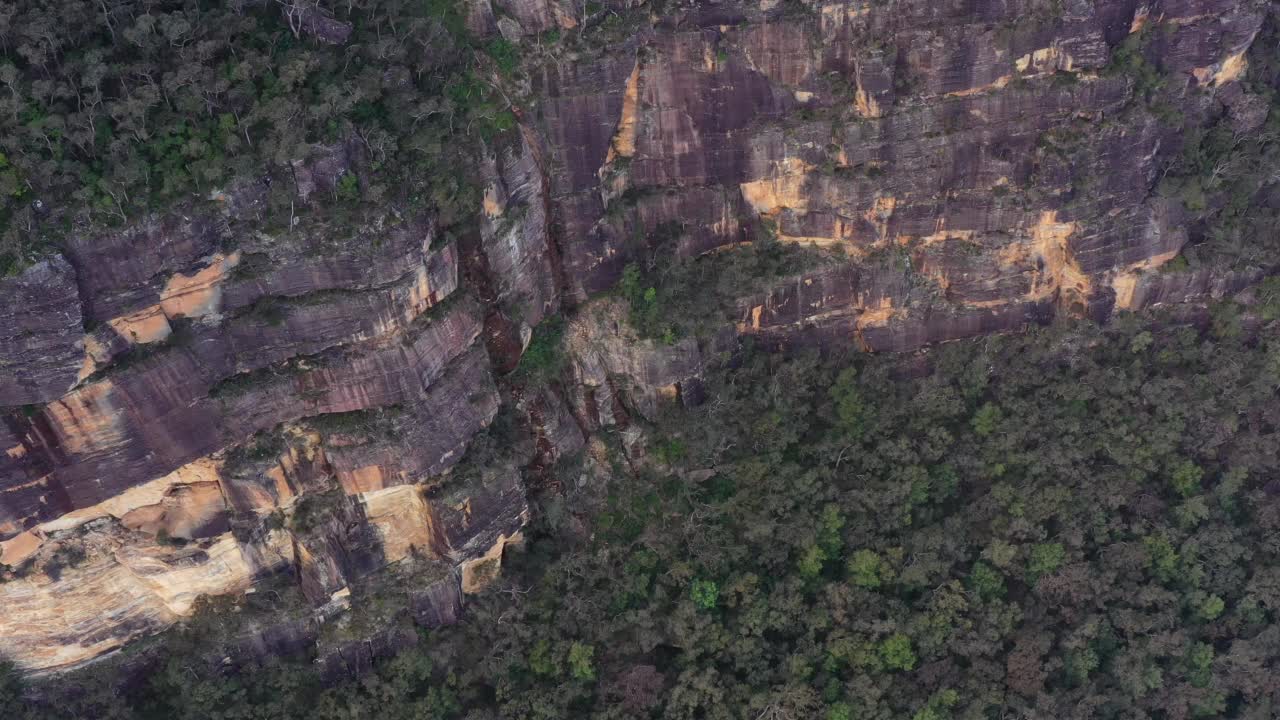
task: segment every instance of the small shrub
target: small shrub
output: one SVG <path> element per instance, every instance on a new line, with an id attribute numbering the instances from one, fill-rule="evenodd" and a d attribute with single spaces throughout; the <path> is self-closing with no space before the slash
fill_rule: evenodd
<path id="1" fill-rule="evenodd" d="M 594 646 L 575 642 L 570 647 L 568 659 L 571 676 L 575 679 L 586 681 L 591 681 L 595 679 L 596 673 L 593 662 Z"/>
<path id="2" fill-rule="evenodd" d="M 1179 496 L 1186 498 L 1198 493 L 1203 476 L 1203 470 L 1194 463 L 1188 460 L 1184 460 L 1175 465 L 1170 474 L 1170 483 L 1172 487 Z"/>
<path id="3" fill-rule="evenodd" d="M 1041 543 L 1033 546 L 1031 550 L 1027 568 L 1028 582 L 1033 584 L 1039 579 L 1056 571 L 1062 564 L 1065 558 L 1065 548 L 1059 543 Z"/>
<path id="4" fill-rule="evenodd" d="M 810 545 L 802 554 L 798 562 L 798 570 L 801 577 L 807 580 L 812 580 L 817 578 L 821 573 L 828 558 L 826 552 L 820 547 L 816 545 Z"/>
<path id="5" fill-rule="evenodd" d="M 868 589 L 878 589 L 882 584 L 888 568 L 876 552 L 866 549 L 862 549 L 855 552 L 848 562 L 848 570 L 852 581 L 856 586 Z"/>
<path id="6" fill-rule="evenodd" d="M 544 321 L 534 330 L 533 336 L 519 361 L 518 371 L 538 377 L 551 377 L 557 375 L 563 366 L 564 360 L 563 346 L 564 320 L 558 316 Z"/>
<path id="7" fill-rule="evenodd" d="M 1169 583 L 1176 575 L 1179 563 L 1179 556 L 1168 539 L 1163 535 L 1153 535 L 1144 538 L 1144 547 L 1147 551 L 1150 562 L 1149 566 L 1156 578 L 1163 583 Z"/>
<path id="8" fill-rule="evenodd" d="M 995 430 L 1002 417 L 1002 413 L 999 407 L 992 403 L 988 402 L 981 406 L 973 418 L 971 424 L 975 433 L 981 437 L 985 437 L 991 435 Z"/>
<path id="9" fill-rule="evenodd" d="M 826 720 L 852 720 L 854 716 L 852 707 L 847 703 L 839 702 L 830 706 L 826 716 Z"/>
<path id="10" fill-rule="evenodd" d="M 357 203 L 360 199 L 360 187 L 359 180 L 356 174 L 352 172 L 346 172 L 339 179 L 335 185 L 335 196 L 338 201 L 342 203 L 352 204 Z"/>
<path id="11" fill-rule="evenodd" d="M 969 575 L 969 587 L 984 600 L 988 600 L 1003 597 L 1006 590 L 1003 575 L 997 570 L 984 562 L 976 562 Z"/>
<path id="12" fill-rule="evenodd" d="M 883 641 L 879 647 L 879 656 L 888 670 L 909 670 L 913 669 L 917 661 L 910 638 L 903 633 L 896 633 Z"/>
<path id="13" fill-rule="evenodd" d="M 1201 603 L 1197 609 L 1197 614 L 1200 619 L 1207 621 L 1211 621 L 1216 619 L 1221 615 L 1225 608 L 1225 601 L 1220 597 L 1216 595 L 1210 595 Z"/>
<path id="14" fill-rule="evenodd" d="M 693 582 L 691 588 L 691 597 L 695 605 L 700 609 L 709 611 L 714 609 L 717 605 L 719 592 L 718 586 L 716 582 L 709 580 L 699 580 Z"/>
<path id="15" fill-rule="evenodd" d="M 528 664 L 530 671 L 536 675 L 547 677 L 553 677 L 559 674 L 559 667 L 552 649 L 550 641 L 544 638 L 537 642 L 530 653 Z"/>
<path id="16" fill-rule="evenodd" d="M 1264 322 L 1269 322 L 1280 318 L 1280 276 L 1265 279 L 1259 286 L 1257 294 L 1258 308 L 1259 315 Z"/>
<path id="17" fill-rule="evenodd" d="M 830 394 L 835 404 L 837 426 L 839 430 L 853 440 L 861 439 L 870 423 L 871 413 L 860 392 L 857 382 L 857 371 L 853 368 L 847 368 L 840 373 L 831 389 Z"/>
<path id="18" fill-rule="evenodd" d="M 518 48 L 512 43 L 504 38 L 498 37 L 491 41 L 486 48 L 487 53 L 493 60 L 502 73 L 509 76 L 513 74 L 518 67 L 520 60 Z"/>
<path id="19" fill-rule="evenodd" d="M 1212 646 L 1203 642 L 1199 642 L 1194 644 L 1188 652 L 1186 658 L 1188 680 L 1194 687 L 1203 688 L 1208 686 L 1212 678 L 1212 672 L 1211 668 L 1214 657 L 1214 651 Z"/>

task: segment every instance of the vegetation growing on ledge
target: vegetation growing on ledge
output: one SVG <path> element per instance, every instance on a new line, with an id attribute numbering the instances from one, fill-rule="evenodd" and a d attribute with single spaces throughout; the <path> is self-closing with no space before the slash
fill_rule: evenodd
<path id="1" fill-rule="evenodd" d="M 271 177 L 267 200 L 273 216 L 289 220 L 301 205 L 290 163 L 305 158 L 315 145 L 349 144 L 359 166 L 339 176 L 326 198 L 340 210 L 359 202 L 429 204 L 449 223 L 473 212 L 479 200 L 465 172 L 478 139 L 512 128 L 514 119 L 489 79 L 489 66 L 509 73 L 518 59 L 512 47 L 493 43 L 486 48 L 467 34 L 459 10 L 452 1 L 361 0 L 327 5 L 338 28 L 350 24 L 350 36 L 342 43 L 324 42 L 299 15 L 320 10 L 272 3 L 111 2 L 60 0 L 54 3 L 16 3 L 0 12 L 0 81 L 6 89 L 0 96 L 0 275 L 19 270 L 24 261 L 71 228 L 119 224 L 142 213 L 205 197 L 249 178 Z"/>
<path id="2" fill-rule="evenodd" d="M 628 303 L 630 324 L 640 336 L 671 344 L 685 337 L 701 335 L 718 330 L 736 318 L 739 303 L 753 293 L 764 291 L 782 278 L 817 269 L 834 258 L 830 251 L 779 242 L 773 227 L 761 221 L 753 230 L 753 239 L 746 247 L 725 248 L 697 258 L 679 258 L 675 251 L 684 230 L 677 225 L 664 226 L 654 231 L 652 249 L 643 252 L 641 260 L 626 266 L 615 291 Z"/>

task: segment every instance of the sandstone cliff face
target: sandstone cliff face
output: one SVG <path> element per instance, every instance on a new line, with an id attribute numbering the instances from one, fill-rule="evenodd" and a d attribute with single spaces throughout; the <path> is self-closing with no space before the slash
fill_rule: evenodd
<path id="1" fill-rule="evenodd" d="M 5 412 L 0 460 L 0 546 L 5 564 L 23 570 L 0 586 L 0 600 L 18 608 L 0 619 L 6 655 L 33 671 L 72 666 L 188 615 L 198 595 L 242 592 L 267 575 L 290 570 L 316 605 L 330 603 L 355 580 L 414 553 L 468 578 L 467 562 L 486 557 L 495 566 L 504 545 L 518 538 L 526 513 L 518 473 L 499 487 L 451 485 L 445 474 L 498 411 L 498 394 L 481 341 L 484 309 L 459 293 L 459 254 L 454 244 L 438 242 L 431 222 L 419 219 L 371 229 L 331 251 L 316 239 L 243 238 L 230 249 L 227 223 L 217 214 L 176 225 L 164 220 L 117 234 L 71 243 L 72 263 L 58 256 L 5 283 L 4 304 L 19 332 L 6 334 L 5 362 L 24 370 L 7 376 L 3 404 L 26 408 Z M 484 586 L 475 579 L 464 583 L 469 592 Z"/>
<path id="2" fill-rule="evenodd" d="M 79 346 L 83 337 L 81 308 L 77 292 L 75 272 L 63 258 L 55 257 L 30 267 L 20 276 L 0 279 L 0 291 L 5 301 L 0 307 L 0 393 L 5 405 L 29 404 L 56 397 L 74 384 L 85 356 Z"/>
<path id="3" fill-rule="evenodd" d="M 696 338 L 687 337 L 670 346 L 650 340 L 643 340 L 628 326 L 627 313 L 620 302 L 610 299 L 587 306 L 571 323 L 566 341 L 572 361 L 569 399 L 582 426 L 590 432 L 608 426 L 627 426 L 628 407 L 646 417 L 654 417 L 662 401 L 677 401 L 683 398 L 695 404 L 700 400 L 701 378 L 705 366 L 704 351 Z"/>
<path id="4" fill-rule="evenodd" d="M 428 217 L 389 213 L 362 227 L 305 226 L 272 235 L 258 222 L 264 188 L 250 182 L 203 203 L 111 233 L 70 237 L 56 255 L 0 285 L 0 561 L 20 571 L 0 586 L 0 650 L 33 672 L 74 666 L 190 615 L 198 596 L 242 593 L 274 574 L 293 577 L 322 618 L 341 610 L 362 579 L 395 562 L 426 564 L 436 582 L 414 596 L 412 613 L 426 625 L 456 620 L 462 593 L 478 591 L 494 576 L 506 546 L 518 542 L 529 511 L 519 468 L 453 469 L 499 410 L 501 376 L 517 366 L 536 326 L 555 313 L 572 312 L 563 343 L 570 362 L 559 382 L 514 398 L 533 433 L 535 470 L 582 449 L 595 429 L 629 426 L 632 413 L 653 416 L 663 401 L 700 402 L 702 371 L 742 335 L 772 347 L 808 345 L 894 351 L 1042 322 L 1060 313 L 1093 315 L 1230 294 L 1259 279 L 1256 269 L 1156 273 L 1189 240 L 1181 207 L 1153 192 L 1161 171 L 1179 150 L 1180 128 L 1145 108 L 1130 76 L 1106 71 L 1120 42 L 1142 32 L 1144 57 L 1165 73 L 1189 125 L 1225 114 L 1242 127 L 1262 121 L 1239 81 L 1266 7 L 1253 0 L 986 2 L 759 2 L 668 8 L 660 18 L 632 2 L 594 13 L 563 1 L 471 2 L 468 24 L 525 43 L 554 27 L 574 39 L 553 53 L 530 55 L 518 129 L 478 153 L 484 188 L 474 225 L 446 240 Z M 590 299 L 613 286 L 627 264 L 664 251 L 687 259 L 749 241 L 761 232 L 834 251 L 833 263 L 743 296 L 721 334 L 667 344 L 639 339 L 615 299 Z M 341 144 L 294 164 L 301 195 L 323 197 L 352 161 Z M 333 663 L 367 664 L 367 648 L 342 646 Z M 337 43 L 343 34 L 308 28 Z"/>
<path id="5" fill-rule="evenodd" d="M 1157 296 L 1133 289 L 1153 282 L 1151 271 L 1177 254 L 1187 238 L 1178 206 L 1152 197 L 1157 176 L 1179 149 L 1181 129 L 1143 108 L 1131 77 L 1106 70 L 1117 44 L 1143 32 L 1143 54 L 1178 87 L 1179 110 L 1193 122 L 1224 113 L 1221 88 L 1235 88 L 1266 9 L 1261 3 L 1218 0 L 1154 3 L 1108 0 L 1097 2 L 1031 3 L 833 2 L 692 7 L 600 55 L 589 50 L 543 65 L 533 73 L 533 100 L 552 157 L 551 192 L 561 223 L 567 297 L 579 300 L 614 284 L 624 266 L 647 252 L 643 233 L 667 222 L 684 226 L 679 252 L 690 256 L 746 239 L 744 228 L 761 219 L 774 226 L 781 240 L 843 249 L 853 259 L 848 268 L 779 291 L 744 308 L 740 330 L 773 338 L 861 343 L 869 349 L 900 350 L 983 332 L 1012 329 L 1062 311 L 1107 316 L 1115 309 L 1136 309 Z"/>

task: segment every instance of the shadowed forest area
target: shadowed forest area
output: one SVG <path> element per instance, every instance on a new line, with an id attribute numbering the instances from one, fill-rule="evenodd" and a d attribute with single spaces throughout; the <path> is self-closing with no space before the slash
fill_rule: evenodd
<path id="1" fill-rule="evenodd" d="M 1187 291 L 1188 303 L 1132 313 L 1119 309 L 1107 325 L 1061 316 L 1042 327 L 892 355 L 836 350 L 772 352 L 745 335 L 718 346 L 752 286 L 854 256 L 781 243 L 775 216 L 752 215 L 740 249 L 682 257 L 677 250 L 690 228 L 675 222 L 633 232 L 647 251 L 619 262 L 617 283 L 582 300 L 618 299 L 636 336 L 660 349 L 700 341 L 715 349 L 701 378 L 705 399 L 587 433 L 586 448 L 551 467 L 524 467 L 531 511 L 522 547 L 507 549 L 499 578 L 468 601 L 460 623 L 428 631 L 412 624 L 395 567 L 370 576 L 339 625 L 353 639 L 394 631 L 411 639 L 361 672 L 324 673 L 313 648 L 243 660 L 238 648 L 249 624 L 315 614 L 294 581 L 210 601 L 173 629 L 66 674 L 29 678 L 0 663 L 0 720 L 464 720 L 672 718 L 678 720 L 1192 720 L 1280 718 L 1280 280 L 1273 277 L 1240 292 Z M 596 34 L 544 31 L 517 44 L 468 32 L 461 8 L 448 0 L 351 0 L 322 15 L 299 3 L 58 1 L 0 6 L 0 279 L 19 276 L 73 236 L 121 228 L 153 213 L 225 202 L 252 183 L 256 216 L 228 220 L 237 232 L 307 232 L 298 175 L 318 149 L 342 146 L 351 158 L 307 203 L 308 216 L 352 228 L 365 216 L 430 214 L 438 224 L 437 249 L 480 225 L 479 156 L 522 144 L 518 91 L 533 93 L 526 69 L 563 47 L 604 46 L 649 22 L 649 7 L 620 12 L 585 2 Z M 1274 85 L 1280 69 L 1274 12 L 1250 52 L 1246 84 L 1263 116 L 1245 133 L 1226 116 L 1184 128 L 1169 81 L 1142 53 L 1158 29 L 1132 31 L 1097 77 L 1132 77 L 1130 112 L 1151 115 L 1181 139 L 1152 192 L 1178 209 L 1188 238 L 1143 277 L 1224 269 L 1274 276 L 1278 247 L 1280 124 Z M 548 271 L 554 299 L 537 329 L 511 326 L 517 370 L 499 377 L 505 405 L 452 474 L 513 462 L 530 438 L 509 399 L 567 385 L 565 278 Z M 887 240 L 866 257 L 911 268 L 911 249 Z M 299 501 L 298 528 L 327 517 L 322 498 Z M 614 221 L 659 194 L 619 193 Z M 527 234 L 555 256 L 556 217 Z M 256 307 L 265 325 L 280 326 L 284 312 L 269 299 Z M 1068 158 L 1093 140 L 1081 133 L 1059 148 L 1046 151 Z M 274 459 L 281 447 L 245 448 L 231 458 Z M 1058 68 L 1026 83 L 1080 83 Z M 565 168 L 550 166 L 520 178 L 538 185 Z M 500 316 L 498 300 L 484 297 L 486 321 Z M 815 11 L 786 1 L 778 17 Z M 473 281 L 482 271 L 463 265 L 461 286 Z M 1088 201 L 1089 184 L 1074 182 L 1071 192 Z"/>
<path id="2" fill-rule="evenodd" d="M 581 488 L 582 457 L 553 470 L 571 489 L 542 497 L 526 549 L 510 557 L 496 588 L 471 603 L 461 625 L 422 634 L 419 643 L 360 678 L 323 683 L 306 658 L 280 658 L 235 674 L 199 660 L 212 650 L 199 628 L 234 622 L 234 614 L 207 614 L 167 640 L 170 654 L 158 671 L 123 683 L 107 662 L 35 687 L 47 702 L 9 712 L 9 718 L 716 718 L 943 719 L 1019 717 L 1096 718 L 1272 718 L 1280 682 L 1271 668 L 1280 650 L 1279 485 L 1280 294 L 1272 283 L 1254 313 L 1223 305 L 1197 322 L 1127 317 L 1104 329 L 1082 321 L 1020 335 L 950 344 L 918 357 L 788 358 L 749 350 L 709 379 L 707 403 L 693 410 L 671 408 L 650 430 L 650 463 L 630 468 L 610 433 L 594 448 L 610 466 L 605 479 Z M 2 687 L 12 708 L 20 691 L 12 675 Z"/>

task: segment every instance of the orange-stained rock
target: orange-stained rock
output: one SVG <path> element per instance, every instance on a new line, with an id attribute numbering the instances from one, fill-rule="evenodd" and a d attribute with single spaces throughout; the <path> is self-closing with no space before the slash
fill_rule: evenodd
<path id="1" fill-rule="evenodd" d="M 571 52 L 549 51 L 525 65 L 532 103 L 519 109 L 519 127 L 483 159 L 476 222 L 456 244 L 441 237 L 431 217 L 387 214 L 357 228 L 317 226 L 270 236 L 259 233 L 262 187 L 226 188 L 199 204 L 98 234 L 67 237 L 62 255 L 0 280 L 0 555 L 30 570 L 0 586 L 0 638 L 24 669 L 64 669 L 189 614 L 197 595 L 241 593 L 266 572 L 293 567 L 309 599 L 339 613 L 357 584 L 392 562 L 434 562 L 457 570 L 461 591 L 481 591 L 529 516 L 523 483 L 516 467 L 456 467 L 472 440 L 498 413 L 498 375 L 516 368 L 539 323 L 569 302 L 580 310 L 566 331 L 565 398 L 543 394 L 517 401 L 534 429 L 534 471 L 580 449 L 601 425 L 625 428 L 628 448 L 639 434 L 630 416 L 698 397 L 703 364 L 734 332 L 666 345 L 640 339 L 626 326 L 627 309 L 598 294 L 612 287 L 628 264 L 665 252 L 686 260 L 749 242 L 762 220 L 784 241 L 839 249 L 836 259 L 739 300 L 736 330 L 770 349 L 804 345 L 894 351 L 1045 322 L 1056 314 L 1109 312 L 1228 295 L 1257 278 L 1256 271 L 1155 272 L 1188 242 L 1181 207 L 1158 199 L 1153 189 L 1179 147 L 1167 122 L 1135 106 L 1130 79 L 1101 72 L 1126 34 L 1160 25 L 1146 58 L 1173 77 L 1196 80 L 1179 101 L 1190 123 L 1212 117 L 1244 74 L 1263 11 L 1260 3 L 1202 0 L 1158 4 L 1097 0 L 1027 24 L 1018 4 L 822 0 L 808 13 L 782 12 L 774 2 L 672 8 L 630 36 L 603 49 L 591 47 L 592 20 Z M 576 26 L 587 16 L 569 0 L 493 0 L 468 20 L 531 44 L 538 32 Z M 352 141 L 315 149 L 293 165 L 300 197 L 323 198 L 359 154 Z M 456 618 L 455 587 L 442 585 L 424 615 Z M 61 568 L 58 561 L 82 546 L 84 562 Z M 466 277 L 467 298 L 443 305 Z"/>
<path id="2" fill-rule="evenodd" d="M 461 585 L 464 593 L 473 594 L 481 592 L 497 577 L 500 572 L 503 554 L 508 545 L 518 545 L 523 543 L 523 535 L 518 532 L 510 537 L 503 535 L 499 537 L 484 555 L 461 563 Z"/>
<path id="3" fill-rule="evenodd" d="M 429 503 L 424 498 L 423 487 L 414 485 L 402 485 L 365 493 L 360 496 L 368 520 L 378 532 L 382 540 L 382 551 L 387 562 L 398 562 L 415 550 L 436 557 L 444 556 L 447 544 L 443 530 L 434 516 Z"/>
<path id="4" fill-rule="evenodd" d="M 292 554 L 282 533 L 267 538 L 250 554 L 230 533 L 185 547 L 167 547 L 148 542 L 120 528 L 93 529 L 82 537 L 60 541 L 77 545 L 87 556 L 77 565 L 42 571 L 38 570 L 0 584 L 0 636 L 5 638 L 5 655 L 27 670 L 49 670 L 74 666 L 120 646 L 138 635 L 158 631 L 191 612 L 195 599 L 201 595 L 243 591 L 257 575 L 287 563 Z M 43 568 L 53 559 L 46 557 Z"/>
<path id="5" fill-rule="evenodd" d="M 12 567 L 17 567 L 37 552 L 44 543 L 43 534 L 38 530 L 29 530 L 20 533 L 5 541 L 0 542 L 0 563 Z"/>
<path id="6" fill-rule="evenodd" d="M 226 516 L 227 508 L 219 482 L 215 481 L 177 485 L 168 490 L 160 503 L 137 508 L 124 515 L 121 519 L 122 525 L 130 529 L 153 535 L 187 539 L 207 536 L 217 531 L 226 529 Z"/>

